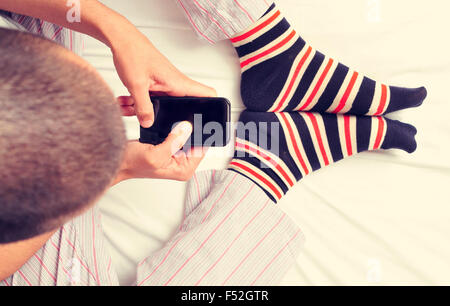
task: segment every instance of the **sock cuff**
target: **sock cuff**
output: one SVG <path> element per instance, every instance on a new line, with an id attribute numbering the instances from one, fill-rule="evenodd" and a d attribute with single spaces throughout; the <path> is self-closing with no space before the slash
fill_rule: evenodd
<path id="1" fill-rule="evenodd" d="M 245 30 L 237 34 L 230 39 L 231 43 L 236 47 L 244 45 L 254 40 L 262 35 L 267 32 L 284 19 L 284 17 L 281 13 L 277 8 L 275 4 L 272 4 L 268 11 L 257 21 Z"/>

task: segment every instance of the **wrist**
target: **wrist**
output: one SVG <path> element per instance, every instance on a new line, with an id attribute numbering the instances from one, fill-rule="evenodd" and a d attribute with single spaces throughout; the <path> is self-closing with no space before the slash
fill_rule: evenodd
<path id="1" fill-rule="evenodd" d="M 98 30 L 101 36 L 100 40 L 110 48 L 113 52 L 119 49 L 123 46 L 127 48 L 131 47 L 140 40 L 148 40 L 128 19 L 118 13 L 114 12 L 114 14 L 98 25 Z"/>
<path id="2" fill-rule="evenodd" d="M 115 43 L 119 41 L 123 41 L 126 32 L 131 30 L 136 31 L 138 30 L 123 16 L 115 12 L 112 12 L 102 20 L 96 24 L 96 28 L 98 35 L 97 39 L 101 41 L 111 49 L 113 49 Z"/>

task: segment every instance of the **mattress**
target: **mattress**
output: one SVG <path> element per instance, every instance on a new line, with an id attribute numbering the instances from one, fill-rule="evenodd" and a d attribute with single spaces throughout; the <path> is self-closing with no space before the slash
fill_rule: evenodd
<path id="1" fill-rule="evenodd" d="M 278 205 L 301 226 L 306 238 L 306 244 L 296 264 L 285 277 L 281 285 L 415 285 L 450 284 L 450 128 L 448 94 L 450 75 L 450 41 L 446 31 L 450 26 L 446 13 L 450 7 L 446 0 L 398 0 L 394 1 L 380 0 L 279 0 L 278 4 L 303 37 L 319 50 L 374 78 L 399 86 L 427 86 L 430 95 L 422 107 L 393 114 L 388 117 L 414 124 L 418 129 L 418 151 L 412 155 L 397 151 L 364 153 L 312 174 L 297 185 Z M 181 221 L 186 183 L 156 180 L 131 180 L 112 188 L 101 200 L 105 233 L 122 284 L 133 284 L 137 263 L 164 244 L 172 235 Z M 192 78 L 216 88 L 220 96 L 225 96 L 232 101 L 232 117 L 235 121 L 243 108 L 239 93 L 239 65 L 233 49 L 227 42 L 212 46 L 196 38 L 176 0 L 104 0 L 105 4 L 125 15 L 183 72 Z M 86 38 L 84 57 L 98 69 L 117 95 L 127 94 L 116 73 L 109 49 L 93 39 Z M 212 149 L 198 170 L 225 168 L 232 153 L 232 146 L 222 149 Z M 134 118 L 126 118 L 126 124 L 129 138 L 139 138 L 139 126 Z"/>

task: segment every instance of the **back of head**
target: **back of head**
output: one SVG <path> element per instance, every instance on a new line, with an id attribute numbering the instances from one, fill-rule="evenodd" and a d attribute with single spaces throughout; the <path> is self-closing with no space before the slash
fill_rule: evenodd
<path id="1" fill-rule="evenodd" d="M 111 182 L 119 166 L 126 140 L 122 120 L 112 92 L 95 71 L 80 58 L 61 47 L 51 42 L 32 35 L 4 29 L 0 29 L 0 244 L 24 240 L 56 229 L 70 217 L 80 212 L 99 197 Z"/>

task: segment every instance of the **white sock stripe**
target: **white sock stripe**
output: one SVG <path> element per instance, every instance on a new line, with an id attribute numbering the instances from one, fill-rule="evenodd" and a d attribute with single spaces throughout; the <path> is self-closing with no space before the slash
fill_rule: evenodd
<path id="1" fill-rule="evenodd" d="M 338 128 L 339 134 L 339 139 L 341 146 L 343 157 L 348 157 L 348 152 L 346 143 L 345 128 L 344 119 L 344 115 L 337 115 Z"/>
<path id="2" fill-rule="evenodd" d="M 292 47 L 299 38 L 299 35 L 290 27 L 284 34 L 274 41 L 268 45 L 242 58 L 241 59 L 241 64 L 247 60 L 252 58 L 260 54 L 269 50 L 277 45 L 287 38 L 293 33 L 294 33 L 293 37 L 284 45 L 276 50 L 252 62 L 241 68 L 242 73 L 259 64 L 284 52 Z"/>
<path id="3" fill-rule="evenodd" d="M 334 162 L 330 147 L 329 145 L 328 138 L 326 130 L 325 125 L 323 118 L 320 114 L 316 113 L 312 113 L 315 117 L 317 120 L 319 128 L 322 138 L 322 140 L 327 157 L 330 164 Z"/>
<path id="4" fill-rule="evenodd" d="M 377 111 L 380 104 L 382 93 L 382 85 L 380 82 L 376 82 L 375 87 L 374 95 L 370 106 L 369 110 L 366 115 L 369 116 L 373 116 Z"/>
<path id="5" fill-rule="evenodd" d="M 370 131 L 369 150 L 374 150 L 375 143 L 377 135 L 377 132 L 379 128 L 379 121 L 377 117 L 371 117 L 371 127 Z"/>
<path id="6" fill-rule="evenodd" d="M 293 79 L 298 66 L 301 61 L 311 46 L 305 43 L 304 47 L 302 49 L 294 61 L 292 66 L 288 77 L 284 85 L 284 86 L 275 102 L 269 110 L 270 113 L 277 109 L 279 104 L 282 100 L 286 93 Z M 280 109 L 280 110 L 284 110 L 288 105 L 296 91 L 301 80 L 305 70 L 306 70 L 305 66 L 308 64 L 305 62 L 301 70 L 296 77 L 295 82 L 290 92 Z M 312 55 L 314 50 L 312 50 L 308 57 L 312 59 Z"/>
<path id="7" fill-rule="evenodd" d="M 327 136 L 322 116 L 316 113 L 309 113 L 316 119 L 320 135 L 317 134 L 314 128 L 312 120 L 306 113 L 300 112 L 301 115 L 305 121 L 307 125 L 312 139 L 316 154 L 319 160 L 321 167 L 325 167 L 326 165 L 325 158 L 322 153 L 319 142 L 319 136 L 322 141 L 323 149 L 324 147 L 326 157 L 331 164 L 333 160 L 332 157 L 331 150 L 330 150 Z"/>
<path id="8" fill-rule="evenodd" d="M 299 75 L 297 78 L 296 82 L 289 95 L 284 107 L 280 110 L 282 111 L 286 110 L 285 109 L 288 105 L 297 91 L 300 84 L 305 76 L 305 73 L 312 61 L 317 52 L 316 50 L 312 49 L 310 54 L 309 55 L 301 68 Z"/>
<path id="9" fill-rule="evenodd" d="M 387 96 L 385 105 L 381 114 L 384 114 L 386 111 L 389 105 L 391 97 L 391 93 L 390 86 L 387 86 L 386 84 L 387 92 Z"/>
<path id="10" fill-rule="evenodd" d="M 267 21 L 271 18 L 276 14 L 279 13 L 279 16 L 277 17 L 269 24 L 252 35 L 240 41 L 232 43 L 236 47 L 237 47 L 241 46 L 253 41 L 257 38 L 263 35 L 272 29 L 281 22 L 284 18 L 283 14 L 278 10 L 273 10 L 273 11 L 257 21 L 252 27 L 252 28 L 241 33 L 235 36 L 237 37 L 241 36 L 251 31 Z"/>
<path id="11" fill-rule="evenodd" d="M 283 195 L 284 193 L 282 190 L 275 181 L 274 181 L 265 173 L 256 167 L 249 163 L 245 161 L 238 159 L 234 159 L 230 162 L 233 163 L 240 164 L 250 169 L 256 173 L 261 176 L 273 185 L 280 194 Z M 247 176 L 258 183 L 261 187 L 269 193 L 276 199 L 280 199 L 280 197 L 265 183 L 251 173 L 250 173 L 239 167 L 232 164 L 230 164 L 229 168 L 237 171 Z"/>
<path id="12" fill-rule="evenodd" d="M 340 112 L 343 113 L 348 113 L 352 108 L 354 102 L 356 98 L 362 84 L 364 77 L 365 76 L 359 73 L 355 83 L 348 98 L 344 107 Z"/>
<path id="13" fill-rule="evenodd" d="M 318 140 L 318 136 L 315 132 L 312 121 L 311 120 L 308 115 L 302 112 L 300 112 L 300 114 L 304 120 L 308 128 L 309 133 L 312 140 L 315 151 L 316 154 L 320 163 L 321 167 L 325 167 L 325 161 L 321 153 L 321 152 Z"/>
<path id="14" fill-rule="evenodd" d="M 277 165 L 281 167 L 284 172 L 286 173 L 290 180 L 294 183 L 296 182 L 296 178 L 291 171 L 284 162 L 284 161 L 274 154 L 248 141 L 238 138 L 237 137 L 236 141 L 242 144 L 250 147 L 263 153 L 273 160 Z M 244 148 L 238 147 L 236 145 L 236 150 L 244 151 L 259 159 L 260 160 L 269 167 L 283 180 L 287 187 L 291 187 L 289 183 L 286 179 L 273 164 L 254 152 L 251 151 Z"/>
<path id="15" fill-rule="evenodd" d="M 281 123 L 285 135 L 287 146 L 288 144 L 288 149 L 292 159 L 294 160 L 296 164 L 298 169 L 302 175 L 302 176 L 306 176 L 305 170 L 298 159 L 295 150 L 293 141 L 290 136 L 288 128 L 281 115 L 277 113 L 276 115 Z M 285 113 L 286 119 L 292 128 L 295 140 L 297 144 L 297 147 L 304 162 L 307 168 L 310 173 L 312 172 L 312 168 L 309 161 L 305 150 L 296 126 L 289 113 Z"/>
<path id="16" fill-rule="evenodd" d="M 288 37 L 294 30 L 291 26 L 285 32 L 273 41 L 270 43 L 253 52 L 246 55 L 240 58 L 241 63 L 246 61 L 256 56 L 261 53 L 265 52 L 265 51 L 270 49 Z"/>
<path id="17" fill-rule="evenodd" d="M 353 155 L 357 154 L 358 153 L 357 136 L 357 117 L 353 116 L 349 116 L 350 118 L 350 131 L 352 147 L 352 151 Z"/>
<path id="18" fill-rule="evenodd" d="M 305 95 L 302 99 L 298 105 L 294 110 L 295 111 L 299 111 L 305 104 L 308 100 L 319 81 L 326 68 L 329 63 L 330 60 L 326 55 L 322 63 L 309 87 Z"/>
<path id="19" fill-rule="evenodd" d="M 305 111 L 309 111 L 314 108 L 323 94 L 328 85 L 338 66 L 339 62 L 334 60 L 331 67 L 319 89 L 311 103 L 303 110 Z M 300 105 L 299 108 L 301 107 Z"/>

